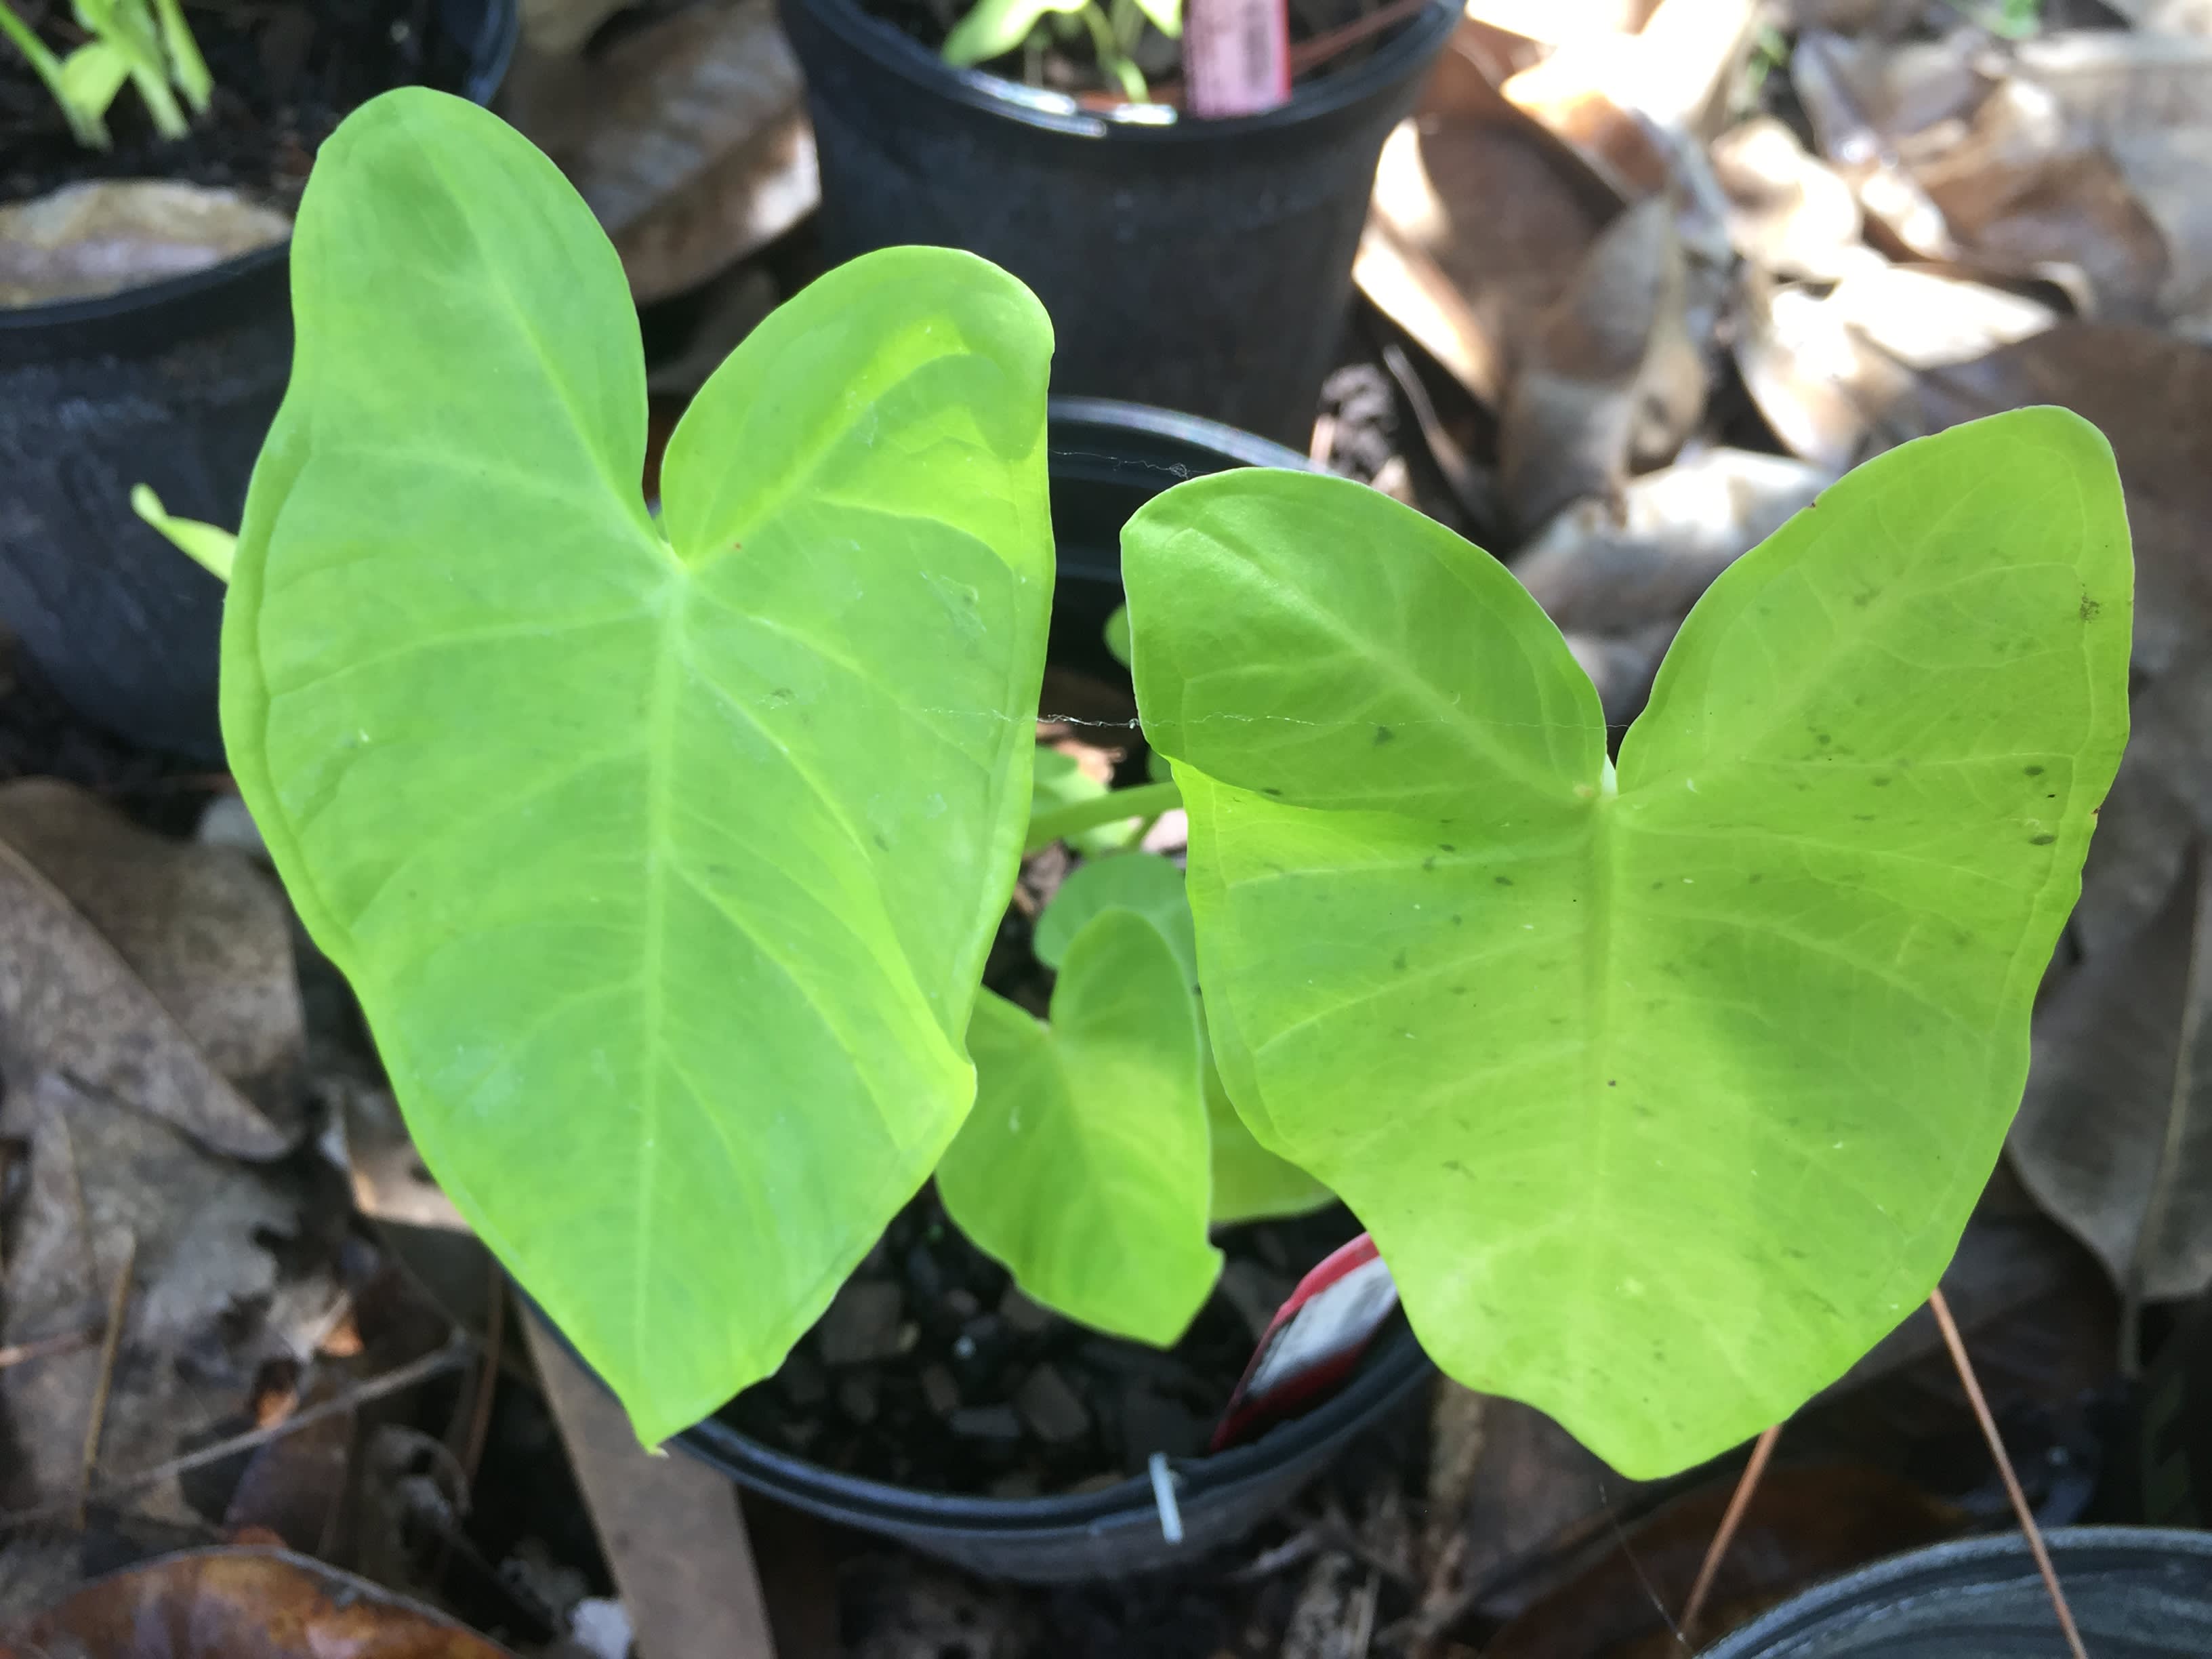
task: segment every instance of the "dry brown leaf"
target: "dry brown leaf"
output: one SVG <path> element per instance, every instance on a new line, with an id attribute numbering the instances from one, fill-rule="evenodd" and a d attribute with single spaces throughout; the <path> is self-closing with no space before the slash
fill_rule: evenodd
<path id="1" fill-rule="evenodd" d="M 1677 228 L 1675 204 L 1660 197 L 1624 211 L 1591 247 L 1568 289 L 1540 317 L 1509 392 L 1500 435 L 1500 483 L 1508 506 L 1523 533 L 1539 528 L 1562 507 L 1584 496 L 1613 497 L 1633 470 L 1664 461 L 1679 447 L 1702 414 L 1709 382 L 1702 335 L 1692 327 L 1692 283 L 1689 256 Z"/>
<path id="2" fill-rule="evenodd" d="M 781 234 L 812 210 L 818 198 L 818 180 L 799 71 L 769 0 L 712 0 L 675 13 L 617 42 L 602 56 L 587 59 L 531 58 L 518 66 L 508 93 L 511 118 L 567 173 L 621 252 L 635 296 L 642 303 L 690 289 Z"/>
<path id="3" fill-rule="evenodd" d="M 2191 37 L 2090 30 L 2021 42 L 2014 55 L 2013 74 L 2048 95 L 2063 114 L 2072 142 L 2107 157 L 2120 180 L 2162 239 L 2164 276 L 2151 296 L 2149 314 L 2201 339 L 2212 339 L 2212 33 Z"/>
<path id="4" fill-rule="evenodd" d="M 1984 82 L 1947 46 L 1942 58 L 1917 58 L 1905 47 L 1880 60 L 1891 67 L 1926 63 L 1926 76 L 1903 76 L 1894 87 L 1867 72 L 1869 47 L 1834 34 L 1814 32 L 1799 37 L 1790 60 L 1792 85 L 1814 127 L 1820 154 L 1852 185 L 1871 224 L 1887 232 L 1897 252 L 1929 259 L 1954 258 L 1959 250 L 1942 213 L 1904 164 L 1894 140 L 1898 122 L 1918 123 L 1906 131 L 1942 121 L 1954 102 L 1964 112 L 1979 99 Z"/>
<path id="5" fill-rule="evenodd" d="M 185 1437 L 244 1407 L 258 1370 L 270 1358 L 304 1359 L 341 1298 L 328 1265 L 307 1259 L 281 1269 L 274 1250 L 301 1231 L 301 1176 L 291 1165 L 267 1170 L 212 1155 L 171 1127 L 126 1105 L 77 1091 L 51 1074 L 31 1091 L 9 1090 L 0 1130 L 28 1142 L 28 1176 L 13 1223 L 0 1340 L 27 1341 L 99 1316 L 122 1263 L 131 1263 L 131 1285 L 98 1448 L 105 1474 L 130 1474 L 167 1462 Z M 80 1462 L 102 1355 L 90 1349 L 0 1370 L 0 1395 L 19 1455 L 7 1467 L 9 1508 L 64 1499 L 79 1487 Z M 133 1500 L 139 1509 L 181 1523 L 197 1520 L 173 1480 Z"/>
<path id="6" fill-rule="evenodd" d="M 1682 617 L 1720 572 L 1811 501 L 1834 477 L 1831 471 L 1786 458 L 1723 448 L 1712 450 L 1627 483 L 1619 502 L 1580 501 L 1559 514 L 1513 564 L 1514 572 L 1565 634 L 1571 648 L 1596 685 L 1608 725 L 1623 726 L 1642 709 L 1662 659 Z"/>
<path id="7" fill-rule="evenodd" d="M 235 190 L 163 180 L 99 180 L 71 185 L 31 201 L 0 206 L 0 306 L 24 306 L 104 295 L 191 273 L 289 238 L 290 216 L 253 202 Z"/>
<path id="8" fill-rule="evenodd" d="M 1915 385 L 1915 372 L 1972 361 L 1997 348 L 2039 333 L 2057 320 L 2050 307 L 1996 288 L 1929 270 L 1892 265 L 1863 247 L 1828 291 L 1774 283 L 1752 272 L 1739 287 L 1733 343 L 1739 372 L 1761 413 L 1790 453 L 1839 473 L 1860 456 L 1876 422 Z"/>
<path id="9" fill-rule="evenodd" d="M 2090 1248 L 2126 1295 L 2142 1300 L 2179 1299 L 2212 1289 L 2212 884 L 2203 880 L 2203 859 L 2192 851 L 2160 910 L 2137 937 L 2093 955 L 2072 970 L 2038 1017 L 2029 1085 L 2008 1142 L 2014 1166 L 2039 1201 Z"/>
<path id="10" fill-rule="evenodd" d="M 1723 132 L 1709 148 L 1714 176 L 1729 204 L 1725 224 L 1737 254 L 1765 270 L 1784 276 L 1831 280 L 1844 276 L 1859 250 L 1860 209 L 1852 188 L 1839 174 L 1807 153 L 1787 125 L 1770 116 L 1759 116 Z"/>
<path id="11" fill-rule="evenodd" d="M 1510 76 L 1500 88 L 1506 99 L 1551 131 L 1635 197 L 1663 191 L 1674 175 L 1674 143 L 1679 136 L 1705 131 L 1729 72 L 1741 65 L 1751 46 L 1759 9 L 1755 0 L 1662 0 L 1636 33 L 1589 32 L 1577 34 L 1544 60 Z"/>
<path id="12" fill-rule="evenodd" d="M 1553 142 L 1505 105 L 1456 42 L 1425 90 L 1416 113 L 1394 131 L 1382 152 L 1357 274 L 1364 291 L 1484 404 L 1499 406 L 1516 342 L 1526 337 L 1543 307 L 1559 294 L 1619 202 Z"/>
<path id="13" fill-rule="evenodd" d="M 513 1659 L 512 1654 L 425 1606 L 404 1600 L 368 1581 L 288 1552 L 228 1548 L 173 1555 L 96 1580 L 7 1634 L 27 1654 L 98 1656 L 98 1659 Z"/>
<path id="14" fill-rule="evenodd" d="M 1564 630 L 1600 635 L 1625 635 L 1656 622 L 1679 622 L 1727 565 L 1772 533 L 1834 479 L 1835 472 L 1784 457 L 1717 447 L 1636 479 L 1625 487 L 1618 513 L 1596 501 L 1583 502 L 1559 516 L 1515 561 L 1513 572 Z"/>
<path id="15" fill-rule="evenodd" d="M 297 1120 L 292 1096 L 304 1040 L 301 1000 L 293 957 L 290 911 L 279 889 L 247 856 L 235 850 L 173 842 L 141 829 L 88 793 L 52 780 L 27 779 L 0 785 L 0 838 L 26 857 L 115 948 L 215 1067 L 272 1118 Z"/>
<path id="16" fill-rule="evenodd" d="M 1965 137 L 1913 167 L 1914 176 L 1940 210 L 1966 257 L 1995 271 L 2036 274 L 2069 269 L 2080 272 L 2100 319 L 2119 321 L 2152 321 L 2170 270 L 2166 240 L 2110 154 L 2077 134 L 2048 91 L 2017 77 L 1999 87 L 1983 102 Z"/>
<path id="17" fill-rule="evenodd" d="M 94 799 L 65 785 L 33 779 L 0 787 L 0 1063 L 10 1088 L 28 1088 L 42 1073 L 57 1072 L 166 1119 L 217 1151 L 252 1158 L 281 1156 L 295 1139 L 291 1083 L 303 1040 L 286 909 L 267 879 L 234 851 L 170 842 L 136 828 Z"/>

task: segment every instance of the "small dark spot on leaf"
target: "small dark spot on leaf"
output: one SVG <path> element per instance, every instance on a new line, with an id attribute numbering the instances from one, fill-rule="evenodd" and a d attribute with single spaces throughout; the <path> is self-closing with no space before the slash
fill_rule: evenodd
<path id="1" fill-rule="evenodd" d="M 1468 987 L 1462 985 L 1449 988 L 1452 994 L 1455 995 L 1464 995 L 1468 994 Z"/>
<path id="2" fill-rule="evenodd" d="M 1871 781 L 1873 786 L 1878 787 L 1887 787 L 1893 781 L 1891 777 L 1887 775 L 1876 775 Z"/>
<path id="3" fill-rule="evenodd" d="M 1618 1087 L 1618 1079 L 1607 1079 L 1607 1086 L 1612 1087 Z"/>
<path id="4" fill-rule="evenodd" d="M 1456 847 L 1451 844 L 1439 844 L 1439 851 L 1447 854 L 1455 854 Z"/>
<path id="5" fill-rule="evenodd" d="M 1829 745 L 1832 742 L 1831 735 L 1822 732 L 1814 732 L 1814 737 L 1817 743 L 1824 746 Z"/>
<path id="6" fill-rule="evenodd" d="M 1402 949 L 1395 956 L 1393 962 L 1394 970 L 1405 971 L 1407 966 L 1407 952 Z"/>
<path id="7" fill-rule="evenodd" d="M 1280 788 L 1262 786 L 1261 793 L 1272 797 L 1280 798 L 1283 793 Z"/>
<path id="8" fill-rule="evenodd" d="M 872 834 L 872 838 L 880 849 L 887 851 L 890 850 L 890 843 L 882 832 L 877 831 Z"/>
<path id="9" fill-rule="evenodd" d="M 1450 918 L 1451 923 L 1455 926 L 1463 925 L 1463 915 L 1455 914 Z"/>
<path id="10" fill-rule="evenodd" d="M 1655 880 L 1650 884 L 1651 890 L 1660 890 L 1665 884 L 1659 880 Z"/>
<path id="11" fill-rule="evenodd" d="M 2030 838 L 2029 844 L 2035 846 L 2045 846 L 2055 843 L 2056 837 L 2054 834 L 2045 833 Z"/>
<path id="12" fill-rule="evenodd" d="M 1391 728 L 1385 726 L 1377 725 L 1375 728 L 1374 744 L 1378 746 L 1386 744 L 1394 738 L 1395 734 Z"/>
<path id="13" fill-rule="evenodd" d="M 2028 777 L 2037 777 L 2042 775 L 2046 769 L 2038 763 L 2023 768 L 2023 775 Z"/>
<path id="14" fill-rule="evenodd" d="M 1853 816 L 1855 821 L 1863 823 L 1871 823 L 1875 822 L 1875 816 L 1871 814 L 1857 814 Z"/>
<path id="15" fill-rule="evenodd" d="M 1446 1170 L 1462 1175 L 1466 1173 L 1465 1166 L 1461 1161 L 1454 1159 L 1444 1159 L 1442 1165 Z"/>
<path id="16" fill-rule="evenodd" d="M 1756 884 L 1763 880 L 1763 873 L 1755 872 L 1749 874 L 1747 878 L 1747 883 L 1751 884 Z"/>
<path id="17" fill-rule="evenodd" d="M 1493 878 L 1495 884 L 1504 887 L 1510 887 L 1515 884 L 1511 878 L 1502 875 L 1498 875 Z"/>
<path id="18" fill-rule="evenodd" d="M 2078 612 L 2079 619 L 2084 622 L 2094 620 L 2101 611 L 2101 604 L 2085 593 L 2081 599 Z"/>

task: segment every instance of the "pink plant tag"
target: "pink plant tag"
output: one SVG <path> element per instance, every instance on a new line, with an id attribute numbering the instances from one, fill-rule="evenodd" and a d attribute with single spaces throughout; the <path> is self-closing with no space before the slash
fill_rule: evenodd
<path id="1" fill-rule="evenodd" d="M 1394 1279 L 1370 1237 L 1364 1233 L 1334 1252 L 1308 1273 L 1268 1325 L 1217 1427 L 1210 1448 L 1215 1453 L 1252 1439 L 1273 1424 L 1318 1403 L 1347 1376 L 1374 1334 L 1400 1303 Z"/>
<path id="2" fill-rule="evenodd" d="M 1186 0 L 1182 52 L 1186 87 L 1184 109 L 1191 116 L 1209 118 L 1255 114 L 1276 108 L 1289 100 L 1291 79 L 1286 0 Z"/>

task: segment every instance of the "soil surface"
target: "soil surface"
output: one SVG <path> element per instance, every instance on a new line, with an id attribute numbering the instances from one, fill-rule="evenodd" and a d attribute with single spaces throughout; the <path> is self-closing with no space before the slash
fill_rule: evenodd
<path id="1" fill-rule="evenodd" d="M 1025 46 L 980 66 L 1006 79 L 1070 94 L 1087 104 L 1109 106 L 1127 101 L 1119 82 L 1098 68 L 1089 30 L 1073 13 L 1048 17 L 1030 38 L 1042 47 Z M 1334 50 L 1315 50 L 1317 44 L 1382 9 L 1385 0 L 1289 0 L 1288 26 L 1294 86 L 1340 72 L 1361 62 L 1404 23 L 1394 23 Z M 972 9 L 972 0 L 859 0 L 864 10 L 885 20 L 933 52 L 939 49 L 955 25 Z M 1181 47 L 1146 21 L 1131 57 L 1146 77 L 1152 101 L 1178 105 L 1181 101 Z"/>
<path id="2" fill-rule="evenodd" d="M 1154 1451 L 1180 1458 L 1200 1455 L 1267 1322 L 1305 1273 L 1359 1230 L 1340 1206 L 1293 1220 L 1246 1224 L 1218 1236 L 1227 1260 L 1221 1279 L 1180 1344 L 1168 1352 L 1110 1338 L 1063 1319 L 1024 1297 L 1004 1267 L 970 1245 L 945 1217 L 932 1187 L 908 1206 L 775 1376 L 736 1399 L 721 1415 L 746 1435 L 831 1469 L 933 1492 L 1019 1498 L 1093 1490 L 1141 1473 Z"/>
<path id="3" fill-rule="evenodd" d="M 264 0 L 252 6 L 219 10 L 188 4 L 185 14 L 216 83 L 210 109 L 181 140 L 160 139 L 134 90 L 125 86 L 106 118 L 114 146 L 105 151 L 80 149 L 44 85 L 13 46 L 0 41 L 0 202 L 29 198 L 83 179 L 149 177 L 233 188 L 288 210 L 295 205 L 315 149 L 351 108 L 394 85 L 424 83 L 458 91 L 467 76 L 466 47 L 441 33 L 435 0 Z M 18 12 L 60 56 L 87 39 L 64 0 L 18 0 Z"/>

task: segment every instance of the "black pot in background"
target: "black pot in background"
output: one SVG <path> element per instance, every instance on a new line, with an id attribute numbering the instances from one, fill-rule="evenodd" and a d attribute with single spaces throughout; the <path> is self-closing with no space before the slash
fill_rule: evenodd
<path id="1" fill-rule="evenodd" d="M 1895 1558 L 1813 1589 L 1735 1632 L 1705 1653 L 1702 1659 L 2052 1659 L 2065 1649 L 2044 1583 L 2022 1538 L 2009 1534 L 1956 1541 Z M 2048 1533 L 2046 1542 L 2087 1652 L 2095 1659 L 2203 1659 L 2212 1653 L 2212 1533 L 2083 1527 Z"/>
<path id="2" fill-rule="evenodd" d="M 1238 1539 L 1281 1508 L 1361 1432 L 1386 1420 L 1434 1375 L 1411 1331 L 1395 1322 L 1341 1391 L 1308 1415 L 1277 1427 L 1253 1445 L 1173 1464 L 1183 1542 L 1168 1543 L 1150 1481 L 1139 1477 L 1094 1492 L 1013 1499 L 935 1494 L 835 1473 L 757 1442 L 714 1418 L 684 1431 L 678 1444 L 743 1483 L 792 1506 L 889 1538 L 985 1576 L 1042 1583 L 1097 1579 L 1172 1565 Z M 1121 599 L 1119 538 L 1121 525 L 1144 502 L 1182 479 L 1249 465 L 1305 468 L 1305 457 L 1194 417 L 1098 400 L 1058 398 L 1052 404 L 1049 440 L 1057 574 L 1049 656 L 1054 664 L 1097 672 L 1114 672 L 1100 630 Z"/>
<path id="3" fill-rule="evenodd" d="M 286 245 L 280 244 L 186 276 L 102 297 L 0 310 L 0 617 L 70 705 L 88 719 L 142 744 L 213 763 L 222 759 L 216 695 L 222 586 L 135 516 L 127 499 L 134 483 L 149 483 L 171 513 L 233 528 L 239 523 L 252 471 L 289 379 L 292 343 Z M 515 0 L 438 0 L 436 16 L 453 56 L 466 67 L 453 89 L 487 103 L 502 78 L 518 31 Z"/>
<path id="4" fill-rule="evenodd" d="M 1191 411 L 1306 449 L 1323 379 L 1334 362 L 1352 289 L 1352 269 L 1382 146 L 1458 22 L 1456 0 L 1435 0 L 1359 64 L 1298 87 L 1287 106 L 1261 116 L 1157 125 L 1080 111 L 1069 99 L 945 64 L 933 52 L 850 0 L 780 0 L 783 22 L 805 72 L 821 174 L 823 249 L 834 259 L 907 242 L 951 246 L 981 254 L 1022 278 L 1043 301 L 1057 333 L 1053 389 Z"/>

